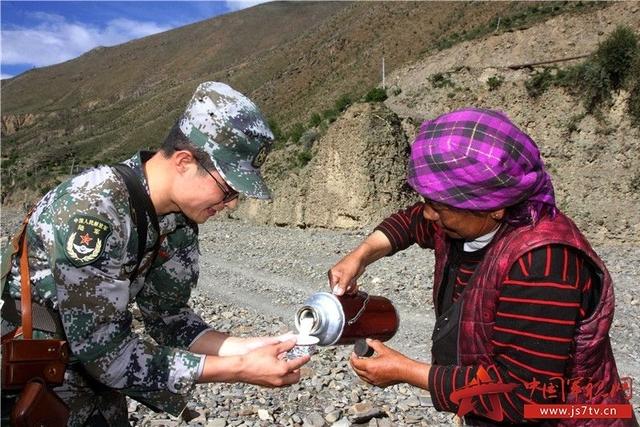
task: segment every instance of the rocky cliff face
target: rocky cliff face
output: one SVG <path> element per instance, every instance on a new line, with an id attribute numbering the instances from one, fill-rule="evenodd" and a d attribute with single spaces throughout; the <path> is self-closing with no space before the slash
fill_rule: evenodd
<path id="1" fill-rule="evenodd" d="M 275 200 L 272 204 L 248 203 L 234 215 L 262 222 L 284 225 L 356 228 L 371 225 L 388 213 L 404 206 L 415 197 L 404 185 L 408 148 L 415 134 L 415 124 L 448 111 L 466 106 L 476 106 L 504 111 L 537 142 L 554 183 L 558 206 L 572 217 L 583 231 L 594 241 L 640 242 L 640 131 L 632 127 L 625 109 L 628 95 L 624 90 L 614 95 L 614 100 L 597 118 L 586 113 L 580 101 L 560 88 L 552 88 L 535 100 L 527 94 L 525 83 L 534 71 L 534 67 L 512 70 L 509 65 L 558 59 L 591 53 L 617 25 L 623 24 L 636 29 L 640 28 L 640 9 L 637 2 L 621 2 L 599 11 L 578 16 L 561 16 L 527 29 L 464 43 L 438 53 L 388 76 L 392 96 L 385 102 L 386 106 L 360 104 L 348 110 L 315 145 L 313 159 L 306 167 L 283 179 L 267 174 L 267 178 L 275 189 Z M 488 80 L 492 77 L 502 82 L 496 87 L 489 87 Z M 278 162 L 279 153 L 274 153 L 271 165 Z M 439 84 L 433 84 L 437 74 Z"/>
<path id="2" fill-rule="evenodd" d="M 405 184 L 406 166 L 408 157 L 409 143 L 398 116 L 382 104 L 365 104 L 353 105 L 331 126 L 327 132 L 313 147 L 313 157 L 309 163 L 297 172 L 282 179 L 274 179 L 275 164 L 282 160 L 282 152 L 268 159 L 265 165 L 265 177 L 273 189 L 274 197 L 271 203 L 250 200 L 243 203 L 233 216 L 251 219 L 263 223 L 306 227 L 358 228 L 378 221 L 398 207 L 408 203 L 415 198 Z"/>
<path id="3" fill-rule="evenodd" d="M 36 115 L 32 114 L 9 114 L 1 116 L 1 132 L 2 136 L 9 136 L 15 134 L 20 128 L 32 125 L 36 122 Z"/>
<path id="4" fill-rule="evenodd" d="M 558 206 L 572 217 L 585 234 L 595 241 L 640 242 L 640 130 L 632 127 L 626 109 L 628 93 L 622 91 L 614 95 L 612 104 L 603 108 L 599 117 L 586 113 L 581 101 L 560 88 L 552 87 L 535 100 L 527 94 L 525 83 L 535 71 L 535 67 L 512 70 L 509 65 L 560 59 L 590 53 L 619 25 L 626 25 L 636 30 L 640 29 L 640 8 L 638 2 L 619 2 L 610 8 L 579 16 L 562 16 L 522 31 L 489 37 L 479 41 L 465 42 L 392 74 L 389 79 L 398 95 L 390 97 L 386 104 L 401 117 L 411 117 L 417 122 L 466 105 L 502 110 L 537 142 L 554 183 Z M 433 78 L 439 72 L 448 82 L 441 87 L 434 87 Z M 487 82 L 491 77 L 502 80 L 502 84 L 492 90 Z M 577 61 L 570 61 L 554 65 L 565 67 Z"/>

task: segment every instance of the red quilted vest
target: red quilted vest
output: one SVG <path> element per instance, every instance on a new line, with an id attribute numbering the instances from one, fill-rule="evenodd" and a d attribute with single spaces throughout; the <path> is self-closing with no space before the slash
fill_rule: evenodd
<path id="1" fill-rule="evenodd" d="M 461 365 L 479 364 L 487 366 L 492 364 L 493 347 L 491 341 L 497 306 L 502 284 L 512 265 L 523 255 L 534 248 L 549 244 L 561 244 L 573 247 L 583 252 L 602 273 L 602 291 L 599 303 L 590 317 L 579 322 L 574 336 L 574 349 L 565 373 L 565 379 L 583 378 L 583 387 L 587 382 L 603 386 L 602 390 L 610 390 L 620 382 L 608 334 L 614 316 L 614 300 L 612 280 L 604 264 L 572 221 L 559 212 L 553 220 L 548 217 L 541 219 L 535 227 L 505 228 L 494 237 L 494 241 L 465 288 L 458 340 L 458 360 Z M 437 298 L 449 251 L 449 240 L 443 232 L 439 231 L 435 239 L 434 302 Z M 604 396 L 587 399 L 584 393 L 567 396 L 566 403 L 628 403 L 622 391 L 612 397 Z M 553 420 L 556 425 L 611 425 L 616 426 L 637 425 L 634 419 L 598 420 L 563 420 Z"/>

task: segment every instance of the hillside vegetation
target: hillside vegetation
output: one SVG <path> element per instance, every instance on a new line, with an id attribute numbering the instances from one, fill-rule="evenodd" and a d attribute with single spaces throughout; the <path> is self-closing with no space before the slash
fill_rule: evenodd
<path id="1" fill-rule="evenodd" d="M 283 136 L 278 148 L 286 149 L 287 142 L 296 143 L 311 121 L 331 123 L 344 108 L 379 84 L 381 59 L 384 53 L 387 72 L 398 70 L 439 50 L 492 34 L 518 31 L 558 15 L 571 15 L 609 8 L 610 4 L 550 2 L 541 3 L 473 2 L 363 2 L 273 2 L 113 47 L 95 49 L 76 59 L 58 65 L 36 69 L 2 82 L 2 204 L 22 204 L 31 202 L 53 185 L 84 167 L 120 160 L 140 148 L 157 147 L 170 125 L 179 115 L 198 82 L 205 80 L 223 80 L 255 99 Z M 300 167 L 308 162 L 310 153 L 299 156 Z"/>
<path id="2" fill-rule="evenodd" d="M 524 29 L 463 42 L 427 56 L 390 74 L 384 103 L 355 103 L 322 133 L 323 123 L 304 132 L 298 144 L 292 144 L 267 159 L 264 172 L 275 191 L 275 201 L 270 204 L 248 201 L 233 215 L 266 223 L 296 225 L 302 227 L 369 227 L 391 212 L 417 199 L 404 185 L 407 154 L 418 125 L 424 120 L 461 107 L 476 106 L 504 111 L 538 143 L 548 171 L 552 175 L 558 207 L 570 215 L 593 242 L 640 243 L 640 133 L 636 111 L 640 78 L 638 40 L 640 25 L 640 3 L 618 2 L 606 8 L 579 15 L 564 14 Z M 531 91 L 535 81 L 546 74 L 544 90 Z"/>

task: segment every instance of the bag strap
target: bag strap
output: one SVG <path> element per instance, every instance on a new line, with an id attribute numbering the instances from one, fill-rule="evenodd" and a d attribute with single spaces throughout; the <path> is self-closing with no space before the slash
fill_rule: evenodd
<path id="1" fill-rule="evenodd" d="M 31 293 L 30 275 L 28 262 L 27 233 L 27 227 L 33 208 L 25 217 L 22 224 L 12 239 L 10 245 L 3 255 L 2 276 L 2 308 L 1 312 L 2 318 L 15 323 L 23 322 L 23 306 L 30 307 L 26 312 L 31 324 L 27 333 L 32 333 L 33 327 L 64 337 L 64 330 L 57 310 L 38 304 L 32 304 Z M 19 253 L 19 262 L 21 289 L 21 297 L 19 301 L 11 297 L 9 291 L 7 277 L 10 271 L 12 261 Z M 22 325 L 19 329 L 12 331 L 13 335 L 21 335 Z"/>
<path id="2" fill-rule="evenodd" d="M 21 293 L 21 316 L 23 335 L 25 339 L 32 339 L 31 294 L 27 248 L 27 227 L 33 208 L 25 217 L 17 232 L 12 239 L 9 246 L 3 255 L 2 276 L 2 296 L 3 300 L 2 307 L 2 318 L 8 318 L 14 316 L 16 321 L 18 317 L 14 301 L 8 297 L 8 284 L 6 280 L 11 268 L 11 261 L 16 254 L 20 252 L 20 261 L 19 265 L 20 271 Z"/>
<path id="3" fill-rule="evenodd" d="M 153 263 L 159 251 L 161 243 L 159 225 L 156 212 L 149 195 L 131 167 L 125 164 L 117 164 L 112 166 L 122 177 L 128 190 L 130 203 L 132 214 L 138 233 L 138 249 L 137 264 L 130 276 L 131 283 L 137 278 L 144 255 L 146 251 L 147 232 L 148 226 L 147 218 L 149 218 L 157 236 L 156 240 L 152 249 L 153 253 L 150 263 Z"/>
<path id="4" fill-rule="evenodd" d="M 29 266 L 27 246 L 27 235 L 26 230 L 22 234 L 21 243 L 22 241 L 22 251 L 20 257 L 20 270 L 21 292 L 21 309 L 22 325 L 23 339 L 32 339 L 33 331 L 31 310 L 32 306 L 31 301 L 31 292 Z"/>

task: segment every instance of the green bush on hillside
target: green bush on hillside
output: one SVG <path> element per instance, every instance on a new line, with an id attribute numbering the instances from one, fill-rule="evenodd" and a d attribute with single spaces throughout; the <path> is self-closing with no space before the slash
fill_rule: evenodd
<path id="1" fill-rule="evenodd" d="M 322 122 L 323 119 L 322 118 L 319 113 L 313 113 L 310 119 L 309 120 L 309 126 L 311 127 L 315 127 L 319 126 Z"/>
<path id="2" fill-rule="evenodd" d="M 610 100 L 613 87 L 610 77 L 606 70 L 600 63 L 594 62 L 588 62 L 582 67 L 581 71 L 578 75 L 580 76 L 579 86 L 582 90 L 582 96 L 585 107 L 588 112 L 592 112 L 606 101 Z"/>
<path id="3" fill-rule="evenodd" d="M 638 55 L 631 70 L 629 89 L 629 98 L 627 108 L 628 113 L 630 114 L 632 123 L 635 127 L 640 128 L 640 55 Z"/>
<path id="4" fill-rule="evenodd" d="M 491 76 L 487 81 L 487 83 L 489 91 L 493 91 L 500 87 L 504 81 L 504 78 L 500 76 Z"/>
<path id="5" fill-rule="evenodd" d="M 530 97 L 538 97 L 552 85 L 561 86 L 574 95 L 581 97 L 584 106 L 587 113 L 594 113 L 603 105 L 611 100 L 613 92 L 626 87 L 629 91 L 628 110 L 634 126 L 640 127 L 640 48 L 637 36 L 632 29 L 626 26 L 619 26 L 599 45 L 595 53 L 590 56 L 587 60 L 580 64 L 557 70 L 554 75 L 549 68 L 534 72 L 524 84 Z"/>
<path id="6" fill-rule="evenodd" d="M 332 109 L 323 110 L 322 117 L 330 123 L 334 122 L 337 118 L 338 117 L 338 113 L 336 110 Z"/>
<path id="7" fill-rule="evenodd" d="M 335 101 L 334 107 L 338 112 L 342 112 L 346 110 L 353 102 L 349 94 L 344 94 Z"/>
<path id="8" fill-rule="evenodd" d="M 545 68 L 541 71 L 535 71 L 525 83 L 525 87 L 529 96 L 533 98 L 536 98 L 544 93 L 551 85 L 554 81 L 554 77 L 549 68 Z"/>
<path id="9" fill-rule="evenodd" d="M 599 46 L 595 54 L 595 62 L 599 64 L 602 68 L 602 73 L 609 81 L 612 89 L 617 90 L 621 88 L 630 71 L 635 59 L 638 55 L 638 40 L 637 36 L 632 29 L 626 26 L 618 26 Z"/>
<path id="10" fill-rule="evenodd" d="M 381 102 L 385 101 L 388 97 L 385 89 L 378 87 L 372 89 L 366 94 L 364 98 L 365 102 Z"/>
<path id="11" fill-rule="evenodd" d="M 284 136 L 280 127 L 278 123 L 273 119 L 268 119 L 267 121 L 268 125 L 272 132 L 273 132 L 276 143 L 279 142 L 283 141 L 283 136 Z"/>
<path id="12" fill-rule="evenodd" d="M 450 73 L 436 73 L 429 78 L 433 87 L 436 88 L 443 88 L 448 86 L 450 87 L 454 87 L 454 83 L 450 78 Z"/>
<path id="13" fill-rule="evenodd" d="M 306 130 L 303 124 L 299 122 L 298 122 L 293 125 L 289 131 L 287 140 L 288 139 L 290 139 L 293 143 L 297 143 L 298 142 L 305 131 Z"/>
<path id="14" fill-rule="evenodd" d="M 296 166 L 299 168 L 305 167 L 307 163 L 311 160 L 313 156 L 312 155 L 311 150 L 307 149 L 305 149 L 298 153 L 297 158 L 297 162 Z"/>

